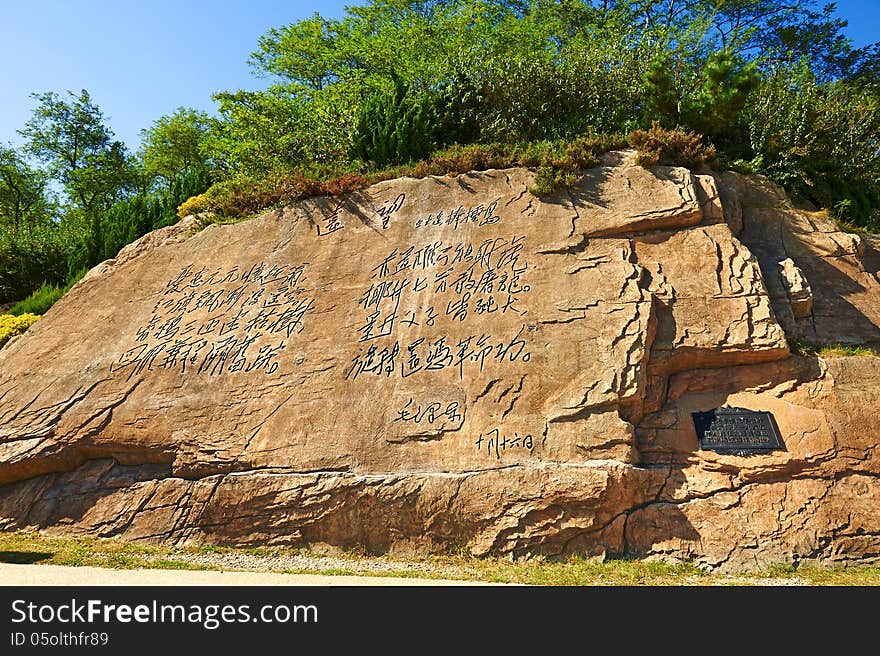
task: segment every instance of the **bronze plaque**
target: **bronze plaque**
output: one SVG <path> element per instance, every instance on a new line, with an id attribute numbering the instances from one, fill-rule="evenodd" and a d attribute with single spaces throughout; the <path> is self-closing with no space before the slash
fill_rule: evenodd
<path id="1" fill-rule="evenodd" d="M 711 450 L 724 453 L 732 453 L 743 455 L 772 451 L 785 448 L 773 415 L 766 411 L 756 411 L 735 407 L 722 407 L 708 411 L 691 413 L 701 450 Z"/>

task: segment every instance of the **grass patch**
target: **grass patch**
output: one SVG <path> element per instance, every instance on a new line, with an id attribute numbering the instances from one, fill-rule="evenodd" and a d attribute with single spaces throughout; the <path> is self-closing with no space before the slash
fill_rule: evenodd
<path id="1" fill-rule="evenodd" d="M 878 356 L 880 353 L 870 348 L 862 346 L 842 345 L 838 344 L 836 345 L 827 345 L 820 348 L 818 354 L 823 357 L 848 356 Z"/>
<path id="2" fill-rule="evenodd" d="M 798 207 L 798 211 L 810 218 L 822 220 L 829 220 L 833 222 L 838 229 L 844 232 L 869 237 L 876 236 L 880 228 L 880 214 L 870 219 L 863 225 L 858 224 L 848 219 L 846 215 L 841 213 L 834 208 L 828 209 L 809 210 Z M 785 190 L 793 199 L 798 197 L 794 191 Z"/>
<path id="3" fill-rule="evenodd" d="M 549 166 L 541 166 L 536 171 L 533 185 L 529 187 L 529 192 L 536 196 L 541 196 L 550 194 L 560 190 L 571 188 L 578 179 L 575 173 L 562 169 L 555 169 Z"/>
<path id="4" fill-rule="evenodd" d="M 757 573 L 728 575 L 706 572 L 692 565 L 625 559 L 598 560 L 574 556 L 561 560 L 538 558 L 516 561 L 496 557 L 478 558 L 464 554 L 420 556 L 406 558 L 393 556 L 368 556 L 361 548 L 327 558 L 294 549 L 278 547 L 235 548 L 206 545 L 195 547 L 168 547 L 131 543 L 120 540 L 85 537 L 49 537 L 36 532 L 19 531 L 12 533 L 0 533 L 0 561 L 10 563 L 47 564 L 127 569 L 206 570 L 231 569 L 223 566 L 223 556 L 250 557 L 264 561 L 257 571 L 336 576 L 368 576 L 437 579 L 452 579 L 533 585 L 602 586 L 760 585 L 774 582 L 786 584 L 794 583 L 819 586 L 880 585 L 880 567 L 819 567 L 811 565 L 777 565 Z M 300 567 L 279 566 L 285 556 L 310 555 L 317 565 Z M 330 563 L 319 567 L 320 562 Z"/>
<path id="5" fill-rule="evenodd" d="M 28 297 L 12 306 L 8 313 L 14 315 L 22 315 L 27 314 L 42 315 L 59 299 L 65 294 L 68 288 L 66 286 L 54 285 L 44 283 Z"/>
<path id="6" fill-rule="evenodd" d="M 20 531 L 12 533 L 0 533 L 0 552 L 8 554 L 38 554 L 42 556 L 37 562 L 48 564 L 71 566 L 91 566 L 120 569 L 146 568 L 159 566 L 170 561 L 157 560 L 153 556 L 163 556 L 175 553 L 173 549 L 144 545 L 117 540 L 86 537 L 72 537 L 58 538 L 45 536 L 35 532 Z"/>
<path id="7" fill-rule="evenodd" d="M 837 219 L 835 222 L 839 229 L 844 232 L 862 235 L 871 235 L 876 234 L 877 230 L 872 230 L 867 227 L 861 226 L 845 220 Z"/>
<path id="8" fill-rule="evenodd" d="M 198 565 L 181 560 L 165 558 L 161 558 L 148 561 L 150 563 L 146 566 L 153 569 L 178 570 L 216 570 L 217 568 L 205 566 L 206 565 Z"/>
<path id="9" fill-rule="evenodd" d="M 575 556 L 559 561 L 538 558 L 513 562 L 497 558 L 475 559 L 460 564 L 477 579 L 501 583 L 512 583 L 532 585 L 622 585 L 626 586 L 641 585 L 673 585 L 692 584 L 695 580 L 712 579 L 710 575 L 691 565 L 675 565 L 661 562 L 618 559 L 603 561 Z"/>
<path id="10" fill-rule="evenodd" d="M 856 356 L 880 356 L 880 352 L 869 347 L 858 345 L 831 344 L 819 345 L 797 338 L 788 338 L 789 347 L 791 352 L 797 355 L 808 356 L 833 357 Z"/>
<path id="11" fill-rule="evenodd" d="M 796 568 L 796 576 L 810 585 L 819 586 L 880 586 L 880 568 L 876 567 L 857 566 L 834 568 L 826 568 L 809 565 L 804 565 Z"/>

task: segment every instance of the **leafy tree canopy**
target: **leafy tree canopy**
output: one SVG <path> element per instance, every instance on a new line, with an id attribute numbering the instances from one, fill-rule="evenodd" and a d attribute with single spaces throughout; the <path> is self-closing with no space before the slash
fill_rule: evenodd
<path id="1" fill-rule="evenodd" d="M 30 166 L 26 160 L 13 148 L 0 145 L 0 223 L 16 232 L 49 222 L 53 212 L 53 205 L 47 192 L 48 177 L 45 173 Z"/>
<path id="2" fill-rule="evenodd" d="M 212 122 L 206 113 L 187 108 L 180 107 L 173 114 L 160 117 L 148 128 L 141 131 L 142 146 L 139 154 L 142 162 L 144 173 L 148 179 L 161 178 L 166 185 L 171 185 L 177 176 L 194 170 L 207 168 L 209 163 L 205 150 L 205 144 Z"/>
<path id="3" fill-rule="evenodd" d="M 843 33 L 846 22 L 836 17 L 834 4 L 819 5 L 815 0 L 376 0 L 349 8 L 342 19 L 328 19 L 317 14 L 293 24 L 272 29 L 261 38 L 250 62 L 257 74 L 274 81 L 267 91 L 217 94 L 221 116 L 210 142 L 229 174 L 262 177 L 318 167 L 342 169 L 399 164 L 424 157 L 429 150 L 459 144 L 569 139 L 584 135 L 623 133 L 654 124 L 701 132 L 714 142 L 723 161 L 743 160 L 754 170 L 764 170 L 821 205 L 835 205 L 857 192 L 874 200 L 856 205 L 870 208 L 880 202 L 880 170 L 874 168 L 878 141 L 876 99 L 880 93 L 880 45 L 856 49 Z M 772 118 L 764 115 L 768 95 L 788 103 L 791 114 Z M 809 97 L 813 109 L 801 113 Z"/>
<path id="4" fill-rule="evenodd" d="M 63 185 L 70 201 L 86 212 L 109 205 L 123 194 L 137 179 L 133 164 L 122 142 L 113 140 L 113 132 L 106 126 L 103 114 L 85 89 L 78 95 L 68 91 L 68 99 L 62 99 L 57 93 L 49 92 L 31 95 L 39 102 L 31 118 L 19 133 L 27 139 L 26 149 L 40 161 L 47 165 L 49 173 Z"/>

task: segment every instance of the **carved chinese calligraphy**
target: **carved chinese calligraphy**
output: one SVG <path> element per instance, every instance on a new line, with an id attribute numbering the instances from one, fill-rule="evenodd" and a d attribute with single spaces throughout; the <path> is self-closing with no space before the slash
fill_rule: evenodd
<path id="1" fill-rule="evenodd" d="M 278 359 L 292 338 L 303 331 L 305 315 L 314 308 L 314 299 L 303 285 L 305 265 L 268 265 L 261 262 L 246 268 L 237 266 L 211 271 L 206 267 L 185 266 L 164 288 L 148 321 L 137 329 L 134 346 L 121 355 L 111 367 L 111 371 L 125 371 L 129 377 L 153 369 L 174 369 L 184 373 L 189 370 L 211 376 L 241 372 L 273 374 L 279 367 Z"/>
<path id="2" fill-rule="evenodd" d="M 458 368 L 459 377 L 463 378 L 465 365 L 473 362 L 481 373 L 487 357 L 499 362 L 528 361 L 530 356 L 523 336 L 525 324 L 513 335 L 499 337 L 485 332 L 459 335 L 437 334 L 430 337 L 423 336 L 426 330 L 434 328 L 441 316 L 443 325 L 464 323 L 476 316 L 495 313 L 519 317 L 528 313 L 520 298 L 532 289 L 525 279 L 528 265 L 522 256 L 525 238 L 521 234 L 508 237 L 486 238 L 478 243 L 433 241 L 421 247 L 394 248 L 373 267 L 371 282 L 359 300 L 365 318 L 358 330 L 358 342 L 371 342 L 355 356 L 346 372 L 346 378 L 354 380 L 362 374 L 390 375 L 396 371 L 404 378 L 420 371 L 435 371 L 449 367 Z M 408 340 L 404 337 L 408 330 L 419 328 L 419 336 Z M 374 343 L 378 339 L 392 336 L 400 338 Z"/>

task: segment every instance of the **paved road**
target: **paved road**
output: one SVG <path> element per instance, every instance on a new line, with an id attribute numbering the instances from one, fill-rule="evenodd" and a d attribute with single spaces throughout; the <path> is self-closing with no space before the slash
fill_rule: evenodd
<path id="1" fill-rule="evenodd" d="M 74 586 L 117 585 L 155 585 L 168 586 L 181 585 L 214 586 L 268 585 L 317 586 L 416 586 L 487 585 L 481 582 L 408 578 L 354 576 L 327 576 L 307 574 L 285 574 L 250 572 L 202 571 L 176 570 L 120 570 L 91 567 L 73 567 L 53 565 L 16 564 L 0 563 L 0 585 L 31 586 L 67 585 Z"/>

